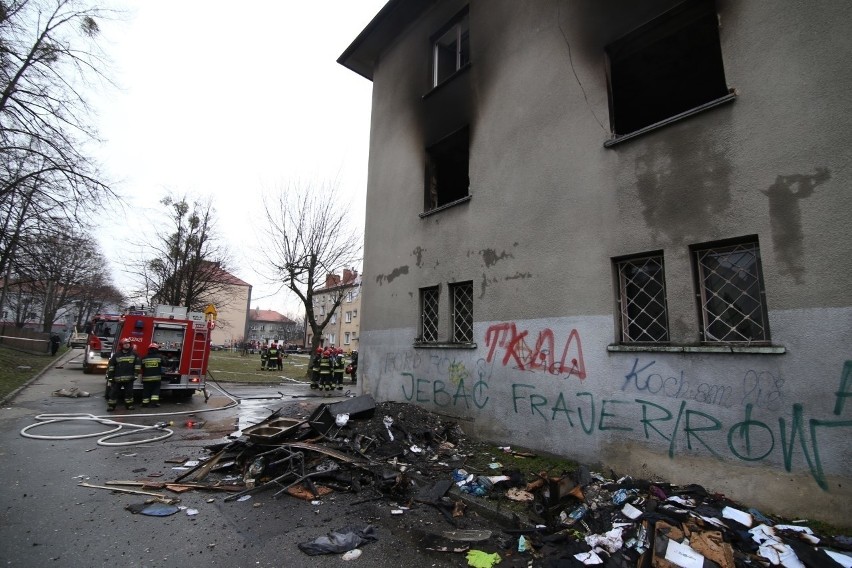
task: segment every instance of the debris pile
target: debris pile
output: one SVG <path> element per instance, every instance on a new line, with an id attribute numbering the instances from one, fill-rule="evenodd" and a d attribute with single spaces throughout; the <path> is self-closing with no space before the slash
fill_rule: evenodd
<path id="1" fill-rule="evenodd" d="M 252 493 L 271 491 L 274 498 L 285 496 L 314 501 L 332 492 L 362 493 L 351 505 L 386 499 L 395 505 L 392 515 L 423 505 L 439 512 L 450 529 L 420 540 L 423 550 L 467 554 L 468 565 L 492 565 L 562 567 L 604 564 L 609 568 L 769 568 L 852 568 L 852 538 L 819 535 L 798 521 L 788 522 L 742 505 L 697 485 L 679 485 L 596 473 L 581 465 L 569 471 L 532 473 L 504 467 L 497 461 L 483 466 L 471 458 L 478 449 L 457 424 L 412 404 L 375 402 L 368 394 L 336 403 L 319 405 L 309 416 L 284 416 L 281 409 L 234 440 L 206 447 L 213 455 L 186 469 L 170 486 L 228 491 L 225 501 L 242 500 Z M 350 551 L 376 538 L 371 527 L 344 527 L 299 548 L 308 555 Z M 474 504 L 493 509 L 495 504 L 504 521 L 496 530 L 476 530 L 494 522 L 478 515 L 475 525 L 465 509 Z M 517 458 L 532 458 L 536 455 L 504 447 L 498 449 Z"/>

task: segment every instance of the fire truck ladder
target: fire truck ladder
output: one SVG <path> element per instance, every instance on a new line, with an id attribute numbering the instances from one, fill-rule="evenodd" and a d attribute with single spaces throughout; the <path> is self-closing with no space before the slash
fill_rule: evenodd
<path id="1" fill-rule="evenodd" d="M 190 377 L 196 376 L 201 377 L 204 381 L 202 391 L 205 397 L 205 403 L 209 398 L 206 388 L 206 377 L 203 377 L 203 372 L 206 367 L 209 354 L 209 329 L 205 328 L 196 328 L 193 332 L 193 340 L 191 345 L 189 371 Z"/>

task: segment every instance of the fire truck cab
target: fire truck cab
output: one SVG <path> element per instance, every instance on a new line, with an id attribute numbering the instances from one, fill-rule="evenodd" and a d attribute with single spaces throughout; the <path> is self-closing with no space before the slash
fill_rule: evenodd
<path id="1" fill-rule="evenodd" d="M 122 316 L 118 314 L 95 314 L 85 326 L 85 330 L 87 334 L 82 365 L 83 372 L 87 374 L 91 373 L 98 369 L 103 370 L 107 369 L 117 331 L 121 325 Z"/>
<path id="2" fill-rule="evenodd" d="M 123 317 L 112 348 L 112 354 L 120 349 L 120 340 L 128 338 L 136 352 L 141 358 L 146 355 L 151 344 L 156 342 L 164 361 L 161 391 L 171 391 L 173 397 L 189 398 L 198 390 L 202 390 L 207 398 L 205 379 L 209 360 L 210 348 L 209 336 L 212 322 L 207 321 L 205 314 L 200 312 L 190 312 L 184 307 L 160 305 L 139 309 L 131 308 Z M 134 390 L 142 390 L 141 380 L 134 382 Z"/>

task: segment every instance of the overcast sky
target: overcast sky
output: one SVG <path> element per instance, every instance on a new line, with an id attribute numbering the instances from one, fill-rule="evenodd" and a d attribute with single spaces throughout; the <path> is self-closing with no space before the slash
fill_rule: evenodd
<path id="1" fill-rule="evenodd" d="M 145 215 L 106 219 L 100 233 L 105 252 L 114 258 L 128 252 L 141 238 L 132 218 L 154 219 L 166 212 L 157 203 L 166 193 L 212 196 L 220 234 L 226 238 L 233 255 L 236 275 L 254 286 L 252 307 L 288 312 L 299 307 L 294 298 L 283 293 L 273 296 L 255 271 L 258 234 L 254 227 L 262 217 L 261 195 L 296 180 L 338 180 L 355 224 L 363 228 L 372 83 L 335 62 L 387 0 L 251 0 L 239 3 L 216 0 L 125 0 L 126 21 L 104 24 L 105 48 L 115 66 L 112 75 L 121 87 L 96 100 L 100 133 L 106 142 L 98 155 L 120 194 Z M 112 264 L 120 287 L 127 281 L 117 262 Z"/>

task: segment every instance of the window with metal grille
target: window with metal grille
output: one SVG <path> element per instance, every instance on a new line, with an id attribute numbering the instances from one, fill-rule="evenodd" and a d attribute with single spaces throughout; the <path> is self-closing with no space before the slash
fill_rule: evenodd
<path id="1" fill-rule="evenodd" d="M 439 304 L 439 289 L 436 285 L 435 287 L 424 288 L 420 289 L 421 318 L 421 334 L 420 339 L 424 342 L 438 342 Z"/>
<path id="2" fill-rule="evenodd" d="M 758 239 L 754 238 L 734 244 L 718 243 L 691 247 L 697 283 L 702 340 L 706 342 L 732 342 L 737 343 L 768 342 L 770 338 Z"/>
<path id="3" fill-rule="evenodd" d="M 669 335 L 663 258 L 662 254 L 616 261 L 619 289 L 621 341 L 627 343 L 656 343 L 669 341 Z"/>
<path id="4" fill-rule="evenodd" d="M 449 287 L 451 297 L 452 315 L 452 342 L 473 342 L 473 282 L 467 282 L 465 283 L 451 284 Z"/>

